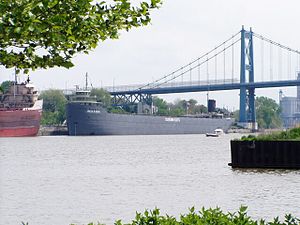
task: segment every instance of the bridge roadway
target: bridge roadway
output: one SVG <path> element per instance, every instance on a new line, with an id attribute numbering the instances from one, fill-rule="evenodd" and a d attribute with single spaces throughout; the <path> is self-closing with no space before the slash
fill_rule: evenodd
<path id="1" fill-rule="evenodd" d="M 167 87 L 146 88 L 133 90 L 117 91 L 109 91 L 111 95 L 125 95 L 146 94 L 164 94 L 179 93 L 198 92 L 211 91 L 234 90 L 239 89 L 243 87 L 247 88 L 245 89 L 252 88 L 266 88 L 281 87 L 296 86 L 300 86 L 300 80 L 283 80 L 279 81 L 271 81 L 243 83 L 235 83 L 215 84 L 197 85 L 189 86 Z"/>

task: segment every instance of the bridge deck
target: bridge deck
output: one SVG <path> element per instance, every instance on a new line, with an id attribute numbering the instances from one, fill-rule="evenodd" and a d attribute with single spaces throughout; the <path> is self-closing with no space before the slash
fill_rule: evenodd
<path id="1" fill-rule="evenodd" d="M 231 90 L 235 90 L 244 87 L 247 89 L 252 88 L 270 88 L 274 87 L 295 86 L 300 86 L 300 80 L 284 80 L 280 81 L 267 81 L 263 82 L 241 83 L 227 83 L 217 84 L 219 83 L 212 84 L 206 83 L 208 84 L 192 85 L 183 86 L 171 87 L 173 86 L 165 87 L 148 88 L 131 90 L 117 91 L 109 91 L 111 95 L 123 95 L 146 94 L 169 94 L 174 93 L 195 92 L 212 91 Z"/>

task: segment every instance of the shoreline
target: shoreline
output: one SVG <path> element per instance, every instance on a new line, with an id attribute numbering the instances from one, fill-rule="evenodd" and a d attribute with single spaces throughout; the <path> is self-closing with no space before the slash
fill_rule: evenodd
<path id="1" fill-rule="evenodd" d="M 66 125 L 41 125 L 37 136 L 57 136 L 68 135 L 68 130 Z M 227 133 L 233 133 L 248 134 L 252 132 L 248 129 L 229 129 Z"/>
<path id="2" fill-rule="evenodd" d="M 68 135 L 68 131 L 67 126 L 61 125 L 41 125 L 38 133 L 37 136 L 55 136 Z"/>
<path id="3" fill-rule="evenodd" d="M 68 135 L 68 129 L 66 125 L 41 125 L 37 136 L 57 136 Z M 268 134 L 275 131 L 281 131 L 284 129 L 262 129 L 255 132 L 254 133 L 250 130 L 251 129 L 235 128 L 230 128 L 227 133 L 233 133 L 248 134 L 252 134 L 250 133 L 257 134 Z"/>

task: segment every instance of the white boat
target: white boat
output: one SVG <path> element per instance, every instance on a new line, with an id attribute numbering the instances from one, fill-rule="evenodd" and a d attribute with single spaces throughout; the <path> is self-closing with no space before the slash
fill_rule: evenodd
<path id="1" fill-rule="evenodd" d="M 218 128 L 219 129 L 215 129 L 213 133 L 206 133 L 206 137 L 220 137 L 218 136 L 224 134 L 224 131 L 222 129 Z"/>
<path id="2" fill-rule="evenodd" d="M 219 135 L 225 134 L 224 133 L 224 131 L 222 129 L 218 128 L 219 129 L 215 129 L 214 132 L 215 133 Z"/>
<path id="3" fill-rule="evenodd" d="M 218 137 L 219 135 L 215 133 L 206 133 L 206 137 Z"/>

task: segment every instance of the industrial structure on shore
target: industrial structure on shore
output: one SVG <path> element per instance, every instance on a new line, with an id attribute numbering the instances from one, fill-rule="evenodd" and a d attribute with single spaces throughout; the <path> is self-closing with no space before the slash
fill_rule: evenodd
<path id="1" fill-rule="evenodd" d="M 283 94 L 282 90 L 280 90 L 279 94 L 279 98 L 281 110 L 281 118 L 283 123 L 283 127 L 285 128 L 289 128 L 299 126 L 300 124 L 300 86 L 297 86 L 297 96 L 295 97 L 288 97 Z M 300 72 L 298 74 L 298 78 L 296 79 L 300 80 Z"/>

